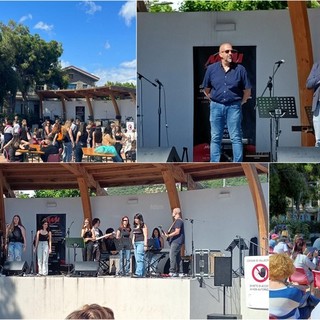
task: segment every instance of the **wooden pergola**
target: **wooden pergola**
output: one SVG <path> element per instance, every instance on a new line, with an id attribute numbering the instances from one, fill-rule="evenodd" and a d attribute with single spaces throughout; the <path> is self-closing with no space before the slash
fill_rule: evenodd
<path id="1" fill-rule="evenodd" d="M 313 53 L 310 29 L 307 10 L 307 1 L 287 1 L 291 21 L 293 38 L 294 40 L 296 61 L 299 92 L 300 110 L 300 123 L 301 127 L 307 127 L 311 124 L 309 124 L 307 112 L 305 108 L 307 106 L 311 106 L 313 93 L 312 90 L 307 90 L 306 85 L 306 81 L 313 64 Z M 313 133 L 309 130 L 301 131 L 301 146 L 314 146 L 315 140 Z M 145 1 L 137 1 L 137 12 L 149 12 Z"/>
<path id="2" fill-rule="evenodd" d="M 268 234 L 268 213 L 259 177 L 260 174 L 268 174 L 268 164 L 254 163 L 225 163 L 175 163 L 171 164 L 149 163 L 94 164 L 86 163 L 62 164 L 64 163 L 40 164 L 8 163 L 0 165 L 0 224 L 3 232 L 5 228 L 5 215 L 4 198 L 15 198 L 15 191 L 32 190 L 71 189 L 79 189 L 82 201 L 83 217 L 92 220 L 92 210 L 90 201 L 89 190 L 94 190 L 98 196 L 107 195 L 106 188 L 110 187 L 158 184 L 165 184 L 171 209 L 180 206 L 179 193 L 175 184 L 180 183 L 190 190 L 195 190 L 201 188 L 200 181 L 246 176 L 251 192 L 256 214 L 262 253 L 268 251 L 264 248 L 265 240 Z"/>
<path id="3" fill-rule="evenodd" d="M 63 119 L 66 120 L 66 101 L 69 101 L 73 99 L 85 99 L 89 110 L 89 117 L 94 118 L 94 112 L 92 104 L 92 100 L 96 99 L 109 98 L 112 102 L 115 112 L 116 116 L 121 117 L 120 110 L 117 101 L 119 99 L 132 99 L 134 108 L 136 105 L 136 88 L 131 88 L 115 86 L 104 86 L 100 87 L 96 87 L 84 89 L 73 89 L 51 90 L 40 90 L 36 92 L 39 97 L 40 101 L 40 112 L 43 116 L 43 101 L 53 99 L 60 100 L 62 105 Z"/>

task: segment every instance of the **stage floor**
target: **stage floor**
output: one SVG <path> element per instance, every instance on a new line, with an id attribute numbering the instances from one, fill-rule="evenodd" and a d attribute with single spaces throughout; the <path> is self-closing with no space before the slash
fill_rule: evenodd
<path id="1" fill-rule="evenodd" d="M 222 287 L 214 287 L 213 278 L 203 278 L 203 279 L 183 277 L 179 278 L 135 278 L 108 276 L 92 277 L 49 276 L 45 277 L 33 276 L 10 276 L 6 277 L 2 276 L 0 280 L 0 318 L 15 319 L 64 319 L 68 314 L 86 304 L 97 303 L 111 308 L 114 312 L 116 319 L 206 319 L 208 314 L 216 313 L 223 314 L 223 304 L 225 298 L 225 310 L 227 314 L 241 314 L 239 278 L 234 278 L 232 287 L 227 287 L 224 299 Z M 254 318 L 267 319 L 267 312 L 262 314 L 255 314 Z"/>

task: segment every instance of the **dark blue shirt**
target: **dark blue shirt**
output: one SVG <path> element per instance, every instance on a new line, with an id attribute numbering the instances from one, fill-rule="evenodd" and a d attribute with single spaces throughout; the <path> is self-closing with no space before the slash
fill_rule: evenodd
<path id="1" fill-rule="evenodd" d="M 182 219 L 176 219 L 170 231 L 171 232 L 175 231 L 175 229 L 180 229 L 180 231 L 179 235 L 176 235 L 170 238 L 169 237 L 170 243 L 170 244 L 173 243 L 180 244 L 184 244 L 185 242 L 184 224 Z"/>
<path id="2" fill-rule="evenodd" d="M 226 73 L 220 61 L 212 64 L 207 68 L 203 82 L 203 88 L 211 88 L 210 95 L 211 100 L 220 103 L 225 104 L 229 104 L 234 102 L 241 101 L 243 97 L 243 90 L 252 88 L 245 69 L 241 64 L 231 63 L 230 68 Z"/>

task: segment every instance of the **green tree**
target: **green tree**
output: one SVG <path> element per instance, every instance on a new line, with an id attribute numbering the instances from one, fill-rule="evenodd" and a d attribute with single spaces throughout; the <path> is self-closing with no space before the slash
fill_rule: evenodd
<path id="1" fill-rule="evenodd" d="M 105 85 L 106 86 L 117 86 L 129 88 L 134 88 L 135 90 L 136 86 L 136 85 L 130 82 L 120 83 L 122 82 L 117 82 L 107 81 Z"/>
<path id="2" fill-rule="evenodd" d="M 16 90 L 20 90 L 24 101 L 27 101 L 27 95 L 30 88 L 34 88 L 36 85 L 49 84 L 53 83 L 59 87 L 65 87 L 67 83 L 63 73 L 58 59 L 62 54 L 63 50 L 61 44 L 54 40 L 47 42 L 40 38 L 38 34 L 32 35 L 27 27 L 17 23 L 11 20 L 7 25 L 0 23 L 0 32 L 1 36 L 0 49 L 0 54 L 8 54 L 8 58 L 0 70 L 0 79 L 6 79 L 4 87 L 7 92 L 11 91 L 12 97 L 15 97 L 14 90 L 7 90 L 14 85 Z M 9 72 L 9 79 L 6 78 Z M 11 103 L 14 104 L 14 98 Z"/>

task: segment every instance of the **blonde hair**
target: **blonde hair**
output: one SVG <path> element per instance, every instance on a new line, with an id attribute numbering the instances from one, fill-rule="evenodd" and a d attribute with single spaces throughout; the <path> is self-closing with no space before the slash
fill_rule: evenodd
<path id="1" fill-rule="evenodd" d="M 286 279 L 294 273 L 295 269 L 292 259 L 285 253 L 280 253 L 282 254 L 273 254 L 269 256 L 269 276 L 270 280 L 284 280 Z"/>

